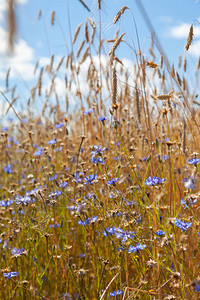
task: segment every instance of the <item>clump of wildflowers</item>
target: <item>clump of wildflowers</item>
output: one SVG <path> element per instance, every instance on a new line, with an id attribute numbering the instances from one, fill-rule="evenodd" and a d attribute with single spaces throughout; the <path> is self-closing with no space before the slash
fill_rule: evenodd
<path id="1" fill-rule="evenodd" d="M 128 249 L 128 253 L 138 252 L 146 248 L 146 246 L 144 243 L 143 245 L 139 243 L 137 244 L 135 245 L 137 246 L 134 246 L 130 245 Z"/>
<path id="2" fill-rule="evenodd" d="M 124 292 L 120 290 L 118 290 L 116 291 L 110 292 L 110 296 L 113 296 L 114 297 L 122 294 Z"/>
<path id="3" fill-rule="evenodd" d="M 145 181 L 145 185 L 150 186 L 154 186 L 160 184 L 161 184 L 167 180 L 165 178 L 161 178 L 154 176 L 153 177 L 149 176 Z"/>
<path id="4" fill-rule="evenodd" d="M 154 233 L 159 236 L 164 236 L 165 234 L 166 233 L 162 230 L 158 230 Z"/>
<path id="5" fill-rule="evenodd" d="M 195 157 L 188 160 L 189 165 L 190 164 L 195 165 L 199 163 L 200 161 L 200 159 L 197 158 Z"/>
<path id="6" fill-rule="evenodd" d="M 8 165 L 4 166 L 4 171 L 8 174 L 14 173 L 13 172 L 11 165 L 12 164 L 6 164 Z"/>
<path id="7" fill-rule="evenodd" d="M 7 272 L 9 273 L 4 273 L 4 277 L 8 279 L 9 279 L 18 275 L 18 273 L 16 272 Z"/>
<path id="8" fill-rule="evenodd" d="M 175 226 L 181 228 L 182 231 L 186 231 L 187 230 L 192 226 L 192 222 L 183 221 L 180 219 L 176 219 L 175 222 Z"/>

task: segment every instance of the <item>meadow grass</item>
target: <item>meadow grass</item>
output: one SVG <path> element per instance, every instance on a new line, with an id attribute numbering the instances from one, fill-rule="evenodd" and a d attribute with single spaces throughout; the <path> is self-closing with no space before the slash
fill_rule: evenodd
<path id="1" fill-rule="evenodd" d="M 180 62 L 178 71 L 168 64 L 167 58 L 163 52 L 159 52 L 160 64 L 154 54 L 155 48 L 153 36 L 149 59 L 145 60 L 138 38 L 134 45 L 126 37 L 125 33 L 115 36 L 111 43 L 107 64 L 102 64 L 105 58 L 102 54 L 104 43 L 101 37 L 101 25 L 88 18 L 85 23 L 78 26 L 72 41 L 72 51 L 55 65 L 53 54 L 46 68 L 41 67 L 37 85 L 33 87 L 25 116 L 14 108 L 15 96 L 10 100 L 2 93 L 9 106 L 7 110 L 14 111 L 16 119 L 9 119 L 7 126 L 1 126 L 0 143 L 1 152 L 0 205 L 0 244 L 1 254 L 0 299 L 199 299 L 200 283 L 199 271 L 200 247 L 199 238 L 200 232 L 199 191 L 199 148 L 200 104 L 194 93 L 190 91 L 186 70 L 186 59 Z M 70 110 L 70 97 L 66 97 L 66 110 L 60 103 L 56 93 L 55 80 L 62 65 L 71 73 L 65 79 L 66 91 L 70 92 L 74 84 L 76 88 L 76 109 Z M 129 78 L 129 74 L 123 63 L 116 55 L 117 48 L 126 41 L 135 55 L 134 77 Z M 31 107 L 43 93 L 42 83 L 45 72 L 50 76 L 52 80 L 41 112 L 34 114 Z M 89 89 L 87 93 L 81 89 L 79 74 L 84 62 L 88 62 L 86 73 Z M 114 24 L 118 22 L 122 15 L 130 12 L 129 7 L 123 6 L 114 19 Z M 186 42 L 187 51 L 191 45 L 193 34 L 190 28 L 190 36 Z M 52 12 L 51 21 L 52 27 L 56 23 L 55 12 Z M 56 104 L 52 105 L 50 100 L 53 95 L 56 99 Z M 101 1 L 98 1 L 98 9 L 101 14 Z"/>

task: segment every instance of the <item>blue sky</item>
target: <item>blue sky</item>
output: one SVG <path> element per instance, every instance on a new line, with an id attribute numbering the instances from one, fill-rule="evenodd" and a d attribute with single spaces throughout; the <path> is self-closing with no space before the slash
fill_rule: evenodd
<path id="1" fill-rule="evenodd" d="M 38 1 L 32 0 L 17 0 L 16 8 L 17 14 L 17 36 L 15 46 L 15 51 L 13 55 L 9 55 L 7 49 L 6 16 L 7 0 L 0 0 L 0 37 L 1 41 L 0 54 L 1 58 L 0 63 L 0 83 L 1 89 L 5 91 L 5 76 L 7 68 L 11 66 L 11 72 L 10 76 L 12 84 L 16 83 L 18 86 L 18 95 L 24 99 L 28 97 L 28 92 L 36 80 L 36 75 L 33 74 L 35 64 L 38 59 L 44 65 L 49 62 L 50 55 L 54 54 L 58 62 L 61 57 L 67 55 L 71 49 L 71 43 L 70 34 L 73 35 L 78 25 L 85 22 L 88 15 L 98 26 L 99 20 L 98 8 L 96 0 L 85 0 L 85 2 L 91 10 L 90 14 L 78 0 L 42 0 Z M 179 54 L 186 55 L 190 60 L 194 65 L 200 54 L 200 24 L 193 20 L 199 19 L 200 6 L 200 2 L 195 0 L 143 0 L 142 2 L 163 47 L 171 63 L 177 64 Z M 151 58 L 148 51 L 151 43 L 151 34 L 134 0 L 102 0 L 102 35 L 105 40 L 113 38 L 117 27 L 121 33 L 126 32 L 125 41 L 131 44 L 132 40 L 137 46 L 136 34 L 132 17 L 128 10 L 116 25 L 112 24 L 113 18 L 124 4 L 132 10 L 137 25 L 142 52 L 147 60 Z M 117 51 L 117 54 L 120 59 L 125 58 L 131 61 L 135 58 L 133 51 L 124 43 Z M 191 23 L 194 23 L 194 40 L 191 48 L 186 54 L 184 48 Z M 51 13 L 55 9 L 55 25 L 51 27 L 50 20 Z M 105 49 L 104 56 L 108 55 L 111 46 L 109 43 Z M 63 92 L 64 86 L 60 78 L 60 92 Z M 39 10 L 43 12 L 40 20 L 37 19 Z M 157 56 L 154 61 L 159 63 L 159 56 Z M 80 46 L 81 39 L 79 39 L 76 47 Z"/>

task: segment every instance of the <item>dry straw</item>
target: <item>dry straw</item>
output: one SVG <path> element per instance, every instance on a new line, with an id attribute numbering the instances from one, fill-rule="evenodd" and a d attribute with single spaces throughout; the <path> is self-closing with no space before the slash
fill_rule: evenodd
<path id="1" fill-rule="evenodd" d="M 14 41 L 16 30 L 16 23 L 14 7 L 14 0 L 9 0 L 8 3 L 8 21 L 9 37 L 9 46 L 11 51 L 13 51 L 14 45 Z"/>
<path id="2" fill-rule="evenodd" d="M 75 44 L 76 41 L 81 28 L 82 24 L 83 23 L 79 24 L 74 35 L 74 37 L 72 43 L 73 44 Z"/>
<path id="3" fill-rule="evenodd" d="M 85 42 L 85 40 L 83 40 L 77 52 L 76 58 L 77 57 L 78 58 L 79 57 L 82 50 L 84 46 Z"/>
<path id="4" fill-rule="evenodd" d="M 55 20 L 55 11 L 53 10 L 51 14 L 51 24 L 53 27 Z"/>
<path id="5" fill-rule="evenodd" d="M 125 10 L 130 9 L 126 6 L 123 6 L 120 10 L 115 17 L 113 21 L 113 24 L 116 24 L 123 14 L 124 14 Z"/>
<path id="6" fill-rule="evenodd" d="M 112 106 L 114 107 L 116 105 L 117 93 L 117 80 L 116 69 L 113 65 L 112 72 L 112 83 L 111 81 L 112 89 Z"/>
<path id="7" fill-rule="evenodd" d="M 186 51 L 189 50 L 190 45 L 191 46 L 193 39 L 193 23 L 190 27 L 189 33 L 187 39 L 187 41 L 185 42 L 187 42 L 185 47 Z"/>
<path id="8" fill-rule="evenodd" d="M 89 34 L 88 27 L 88 23 L 86 20 L 85 25 L 85 39 L 88 44 L 89 41 Z"/>
<path id="9" fill-rule="evenodd" d="M 115 51 L 121 42 L 123 37 L 125 34 L 124 32 L 120 37 L 116 39 L 113 45 L 113 46 L 110 51 L 109 54 L 111 60 L 111 64 L 112 64 L 114 57 L 114 55 Z"/>

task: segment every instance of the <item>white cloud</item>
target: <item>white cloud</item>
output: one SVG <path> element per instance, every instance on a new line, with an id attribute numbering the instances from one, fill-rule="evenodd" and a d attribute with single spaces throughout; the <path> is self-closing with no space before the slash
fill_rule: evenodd
<path id="1" fill-rule="evenodd" d="M 186 23 L 182 23 L 182 24 L 175 26 L 171 27 L 169 31 L 169 35 L 175 38 L 180 38 L 178 39 L 184 38 L 186 39 L 188 35 L 191 24 Z M 198 26 L 194 26 L 194 36 L 196 37 L 200 37 L 200 27 Z"/>
<path id="2" fill-rule="evenodd" d="M 188 53 L 194 56 L 199 57 L 200 55 L 200 40 L 199 40 L 195 42 L 190 46 L 190 47 L 188 51 Z"/>
<path id="3" fill-rule="evenodd" d="M 15 44 L 14 51 L 14 53 L 9 55 L 8 53 L 7 34 L 6 30 L 0 27 L 0 38 L 1 42 L 0 53 L 0 72 L 1 78 L 3 73 L 6 74 L 8 68 L 11 68 L 10 78 L 18 77 L 20 73 L 20 75 L 27 80 L 30 80 L 34 78 L 34 66 L 33 62 L 34 58 L 34 52 L 32 48 L 23 40 L 22 39 L 18 40 Z"/>

